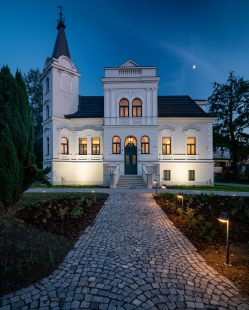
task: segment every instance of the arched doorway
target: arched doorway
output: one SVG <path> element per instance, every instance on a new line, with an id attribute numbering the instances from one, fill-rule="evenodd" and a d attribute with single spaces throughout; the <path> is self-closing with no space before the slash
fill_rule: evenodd
<path id="1" fill-rule="evenodd" d="M 125 164 L 125 174 L 132 174 L 136 175 L 137 173 L 137 141 L 135 137 L 131 136 L 130 136 L 125 139 L 125 160 L 124 158 Z"/>

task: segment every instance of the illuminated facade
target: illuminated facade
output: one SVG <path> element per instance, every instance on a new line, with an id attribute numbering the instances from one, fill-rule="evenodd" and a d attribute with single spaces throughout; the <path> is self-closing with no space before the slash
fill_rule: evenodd
<path id="1" fill-rule="evenodd" d="M 109 68 L 104 68 L 105 74 L 102 80 L 103 96 L 79 96 L 79 82 L 80 74 L 71 59 L 64 31 L 65 27 L 64 22 L 61 17 L 57 28 L 58 33 L 52 57 L 46 60 L 42 77 L 44 93 L 43 125 L 44 139 L 44 167 L 52 166 L 51 180 L 54 185 L 61 184 L 61 178 L 66 178 L 66 184 L 94 184 L 115 187 L 119 176 L 126 175 L 142 175 L 149 188 L 146 177 L 149 175 L 160 184 L 213 184 L 213 177 L 212 126 L 214 119 L 204 112 L 206 100 L 193 100 L 188 96 L 158 96 L 158 86 L 160 78 L 156 74 L 156 67 L 142 67 L 130 59 L 119 67 Z"/>

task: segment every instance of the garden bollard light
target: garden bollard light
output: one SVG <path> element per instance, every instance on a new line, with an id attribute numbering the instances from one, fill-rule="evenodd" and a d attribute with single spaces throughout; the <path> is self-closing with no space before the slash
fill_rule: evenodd
<path id="1" fill-rule="evenodd" d="M 183 202 L 183 195 L 178 194 L 177 197 L 182 200 L 182 219 L 184 219 L 184 215 Z"/>
<path id="2" fill-rule="evenodd" d="M 230 251 L 229 238 L 230 222 L 230 213 L 228 212 L 221 212 L 219 217 L 218 220 L 222 222 L 227 223 L 227 233 L 226 237 L 227 241 L 227 246 L 226 261 L 225 265 L 229 266 L 233 266 L 232 265 L 229 260 L 229 249 Z"/>
<path id="3" fill-rule="evenodd" d="M 156 185 L 156 195 L 157 193 L 157 187 L 158 185 L 157 180 L 154 180 L 154 184 Z"/>

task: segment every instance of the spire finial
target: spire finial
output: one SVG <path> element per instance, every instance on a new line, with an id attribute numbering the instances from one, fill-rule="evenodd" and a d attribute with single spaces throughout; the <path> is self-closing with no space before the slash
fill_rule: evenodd
<path id="1" fill-rule="evenodd" d="M 62 18 L 62 5 L 56 7 L 60 9 L 60 19 L 58 20 L 58 24 L 57 28 L 58 30 L 60 26 L 63 26 L 65 29 L 65 23 L 64 25 L 65 19 L 66 18 Z"/>

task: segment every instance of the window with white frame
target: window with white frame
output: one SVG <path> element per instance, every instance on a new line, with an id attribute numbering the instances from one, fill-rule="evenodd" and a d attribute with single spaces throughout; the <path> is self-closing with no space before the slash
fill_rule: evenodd
<path id="1" fill-rule="evenodd" d="M 119 116 L 122 117 L 129 117 L 129 103 L 127 99 L 122 99 L 119 104 Z"/>
<path id="2" fill-rule="evenodd" d="M 144 154 L 149 154 L 149 137 L 147 136 L 143 136 L 141 139 L 141 153 Z"/>
<path id="3" fill-rule="evenodd" d="M 163 176 L 164 180 L 170 180 L 171 178 L 171 171 L 169 170 L 163 170 Z"/>
<path id="4" fill-rule="evenodd" d="M 132 116 L 135 117 L 141 117 L 142 115 L 142 103 L 140 99 L 134 99 L 132 103 Z"/>
<path id="5" fill-rule="evenodd" d="M 100 155 L 100 138 L 92 138 L 92 155 Z"/>
<path id="6" fill-rule="evenodd" d="M 165 137 L 163 137 L 162 140 L 162 153 L 163 155 L 167 155 L 171 154 L 171 138 Z"/>
<path id="7" fill-rule="evenodd" d="M 87 155 L 87 138 L 79 138 L 79 154 L 82 155 Z"/>
<path id="8" fill-rule="evenodd" d="M 187 137 L 187 154 L 190 155 L 195 155 L 196 153 L 196 139 L 194 138 L 189 137 L 188 139 Z"/>
<path id="9" fill-rule="evenodd" d="M 49 91 L 49 77 L 47 77 L 46 80 L 46 84 L 45 88 L 46 92 Z"/>
<path id="10" fill-rule="evenodd" d="M 190 170 L 188 171 L 189 175 L 189 181 L 195 181 L 195 170 Z"/>
<path id="11" fill-rule="evenodd" d="M 50 144 L 49 137 L 47 137 L 46 140 L 46 154 L 47 156 L 50 152 Z"/>
<path id="12" fill-rule="evenodd" d="M 49 105 L 46 105 L 46 119 L 49 118 Z"/>
<path id="13" fill-rule="evenodd" d="M 64 137 L 62 137 L 61 140 L 61 154 L 68 154 L 68 139 Z"/>
<path id="14" fill-rule="evenodd" d="M 115 154 L 120 154 L 121 148 L 120 149 L 121 140 L 119 136 L 114 136 L 112 140 L 112 153 Z"/>

